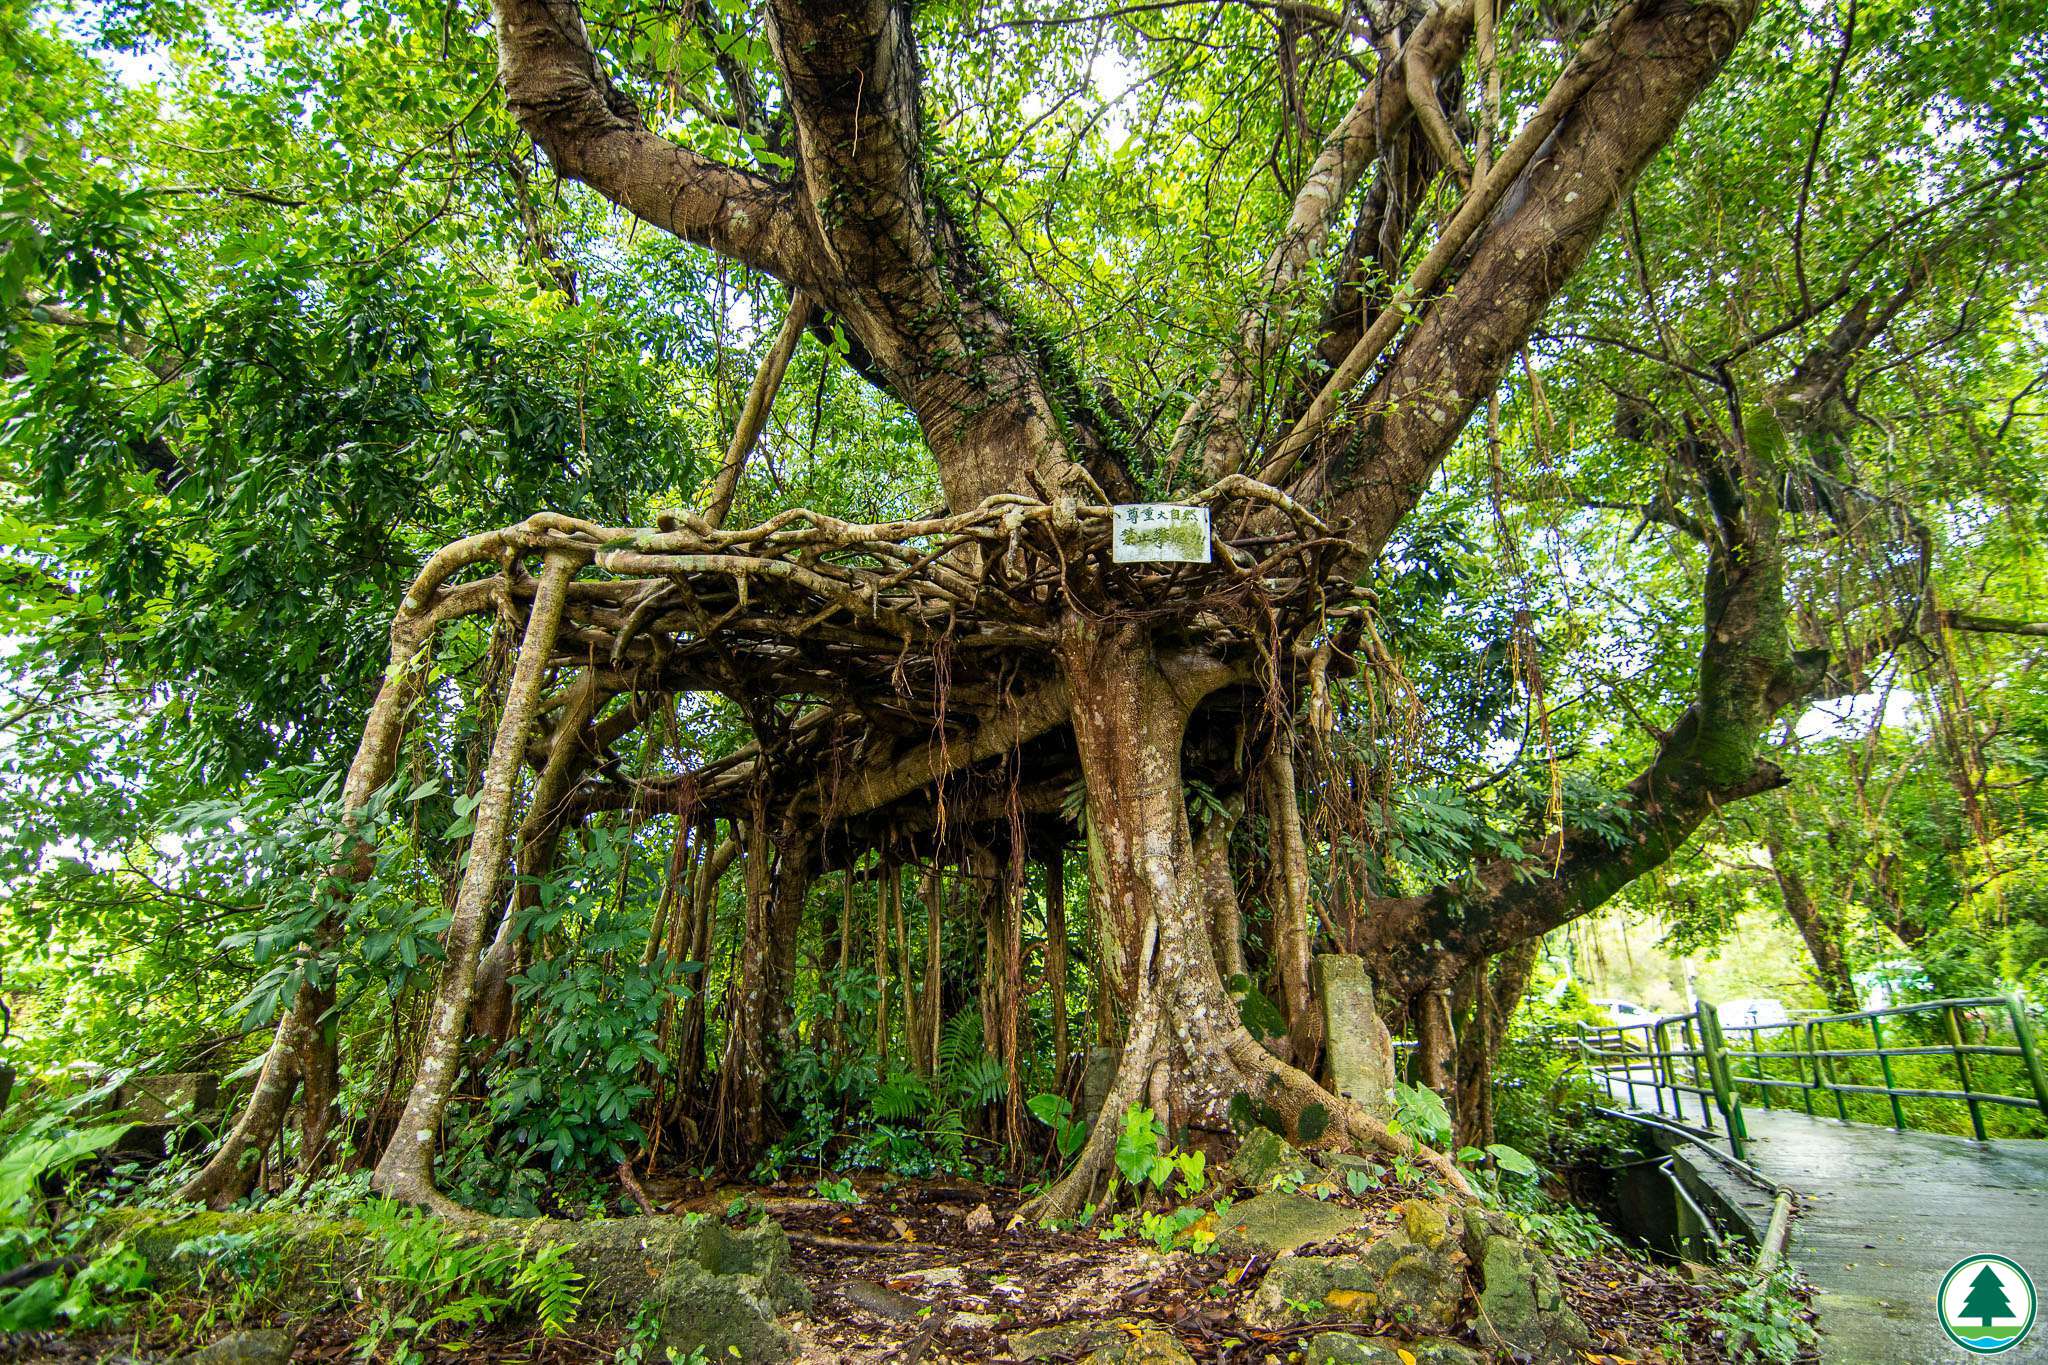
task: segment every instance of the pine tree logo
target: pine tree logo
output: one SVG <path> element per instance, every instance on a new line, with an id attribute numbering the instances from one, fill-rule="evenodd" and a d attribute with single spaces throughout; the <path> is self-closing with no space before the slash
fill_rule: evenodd
<path id="1" fill-rule="evenodd" d="M 2035 1291 L 2030 1277 L 2016 1262 L 1999 1255 L 1981 1254 L 1958 1263 L 1944 1276 L 1937 1299 L 1941 1323 L 1950 1339 L 1971 1353 L 1983 1355 L 1999 1354 L 2017 1347 L 2027 1336 L 2035 1320 Z"/>

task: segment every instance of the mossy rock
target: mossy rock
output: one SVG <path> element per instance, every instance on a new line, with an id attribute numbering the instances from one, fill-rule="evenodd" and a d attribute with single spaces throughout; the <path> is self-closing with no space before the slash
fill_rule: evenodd
<path id="1" fill-rule="evenodd" d="M 1236 1184 L 1265 1192 L 1283 1183 L 1297 1185 L 1311 1182 L 1317 1178 L 1317 1171 L 1301 1152 L 1272 1130 L 1259 1127 L 1246 1134 L 1228 1169 Z"/>
<path id="2" fill-rule="evenodd" d="M 1011 1355 L 1021 1360 L 1063 1359 L 1114 1348 L 1149 1329 L 1149 1325 L 1137 1320 L 1120 1318 L 1103 1321 L 1085 1321 L 1067 1322 L 1011 1333 L 1006 1342 Z"/>
<path id="3" fill-rule="evenodd" d="M 1302 1246 L 1328 1241 L 1359 1229 L 1364 1215 L 1346 1205 L 1318 1200 L 1308 1195 L 1272 1191 L 1235 1205 L 1222 1217 L 1217 1246 L 1227 1255 L 1283 1255 Z"/>
<path id="4" fill-rule="evenodd" d="M 1193 1357 L 1171 1332 L 1155 1327 L 1144 1327 L 1123 1335 L 1120 1341 L 1094 1350 L 1086 1359 L 1088 1365 L 1194 1365 Z"/>
<path id="5" fill-rule="evenodd" d="M 809 1294 L 791 1269 L 788 1242 L 780 1227 L 768 1219 L 740 1229 L 709 1219 L 653 1216 L 589 1221 L 483 1219 L 451 1225 L 465 1240 L 509 1239 L 537 1248 L 560 1243 L 584 1281 L 579 1321 L 624 1324 L 648 1304 L 658 1323 L 657 1356 L 673 1345 L 682 1356 L 702 1345 L 713 1359 L 770 1362 L 794 1359 L 796 1340 L 776 1321 L 780 1315 L 809 1306 Z M 158 1288 L 174 1294 L 215 1292 L 225 1284 L 257 1284 L 260 1307 L 285 1315 L 313 1312 L 358 1296 L 374 1296 L 383 1255 L 381 1239 L 359 1218 L 330 1219 L 296 1212 L 217 1213 L 116 1210 L 101 1218 L 100 1240 L 126 1239 L 148 1266 Z"/>
<path id="6" fill-rule="evenodd" d="M 1581 1360 L 1591 1338 L 1586 1326 L 1565 1300 L 1557 1277 L 1547 1258 L 1503 1217 L 1475 1208 L 1464 1211 L 1462 1243 L 1479 1277 L 1478 1309 L 1473 1326 L 1483 1344 L 1495 1352 L 1547 1365 L 1564 1365 Z"/>
<path id="7" fill-rule="evenodd" d="M 1437 1338 L 1402 1340 L 1382 1336 L 1368 1337 L 1342 1332 L 1326 1332 L 1309 1338 L 1303 1348 L 1301 1365 L 1409 1365 L 1410 1360 L 1415 1365 L 1484 1365 L 1476 1352 L 1458 1342 Z"/>
<path id="8" fill-rule="evenodd" d="M 1467 1260 L 1443 1208 L 1419 1199 L 1401 1204 L 1402 1225 L 1371 1240 L 1357 1255 L 1284 1257 L 1273 1264 L 1242 1314 L 1249 1324 L 1263 1328 L 1284 1328 L 1321 1320 L 1344 1321 L 1386 1319 L 1422 1333 L 1452 1331 L 1464 1297 Z"/>
<path id="9" fill-rule="evenodd" d="M 290 1333 L 277 1329 L 253 1329 L 231 1332 L 207 1346 L 177 1358 L 176 1365 L 288 1365 L 293 1358 L 294 1344 Z"/>

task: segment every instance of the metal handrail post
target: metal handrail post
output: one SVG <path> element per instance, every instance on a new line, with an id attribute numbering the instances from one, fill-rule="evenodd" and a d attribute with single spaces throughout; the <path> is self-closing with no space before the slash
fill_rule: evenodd
<path id="1" fill-rule="evenodd" d="M 1750 1032 L 1751 1051 L 1754 1056 L 1758 1086 L 1764 1104 L 1768 1112 L 1774 1108 L 1766 1067 L 1761 1047 L 1761 1028 L 1751 1027 Z"/>
<path id="2" fill-rule="evenodd" d="M 1630 1108 L 1636 1107 L 1636 1081 L 1633 1060 L 1627 1056 L 1627 1042 L 1624 1030 L 1617 1026 L 1614 1030 L 1614 1041 L 1610 1057 L 1618 1056 L 1622 1067 L 1624 1083 L 1628 1093 Z"/>
<path id="3" fill-rule="evenodd" d="M 1952 1052 L 1958 1069 L 1961 1090 L 1964 1092 L 1975 1138 L 1980 1142 L 1988 1140 L 1980 1106 L 1972 1079 L 1963 1040 L 1958 1012 L 1954 1004 L 1943 1007 L 1942 1013 Z"/>
<path id="4" fill-rule="evenodd" d="M 1735 1093 L 1727 1062 L 1717 1008 L 1702 998 L 1697 1007 L 1701 1048 L 1706 1060 L 1709 1084 L 1726 1126 L 1731 1150 L 1738 1159 L 1746 1159 L 1746 1131 L 1739 1098 Z"/>
<path id="5" fill-rule="evenodd" d="M 2015 993 L 2006 997 L 2014 1032 L 2037 1104 L 2044 1116 L 2048 1118 L 2048 1074 L 2044 1074 L 2043 1065 L 2026 1011 L 2024 1001 Z"/>
<path id="6" fill-rule="evenodd" d="M 1895 1130 L 1903 1131 L 1905 1127 L 1900 1099 L 1896 1093 L 1890 1093 L 1896 1088 L 1891 1059 L 1886 1053 L 1879 1018 L 1873 1014 L 1869 1019 L 1873 1040 L 1873 1046 L 1877 1051 L 1894 1120 Z"/>
<path id="7" fill-rule="evenodd" d="M 1660 1018 L 1652 1027 L 1652 1040 L 1656 1047 L 1652 1055 L 1652 1067 L 1653 1075 L 1661 1074 L 1665 1083 L 1672 1089 L 1675 1118 L 1684 1119 L 1674 1060 L 1670 1052 L 1667 1033 L 1668 1021 Z M 1664 1113 L 1662 1094 L 1663 1085 L 1659 1084 L 1657 1091 L 1658 1113 Z"/>
<path id="8" fill-rule="evenodd" d="M 1807 1065 L 1801 1069 L 1810 1070 L 1812 1078 L 1811 1084 L 1802 1084 L 1801 1092 L 1806 1112 L 1810 1118 L 1814 1113 L 1813 1095 L 1815 1089 L 1823 1087 L 1818 1058 L 1815 1054 L 1814 1041 L 1814 1025 L 1809 1021 L 1801 1030 L 1804 1040 L 1804 1055 L 1801 1060 Z"/>
<path id="9" fill-rule="evenodd" d="M 1681 1026 L 1691 1071 L 1692 1089 L 1700 1106 L 1702 1127 L 1709 1132 L 1714 1131 L 1714 1123 L 1708 1097 L 1712 1090 L 1713 1084 L 1710 1067 L 1706 1076 L 1702 1077 L 1702 1064 L 1705 1052 L 1697 1007 L 1695 1013 L 1682 1017 Z"/>

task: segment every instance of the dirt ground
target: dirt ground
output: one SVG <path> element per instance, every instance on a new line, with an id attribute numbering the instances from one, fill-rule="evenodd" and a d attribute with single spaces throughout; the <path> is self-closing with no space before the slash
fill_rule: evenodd
<path id="1" fill-rule="evenodd" d="M 1106 1242 L 1093 1230 L 1052 1232 L 1011 1222 L 1018 1197 L 1011 1191 L 954 1182 L 860 1179 L 858 1205 L 819 1199 L 808 1185 L 742 1186 L 670 1179 L 648 1182 L 647 1194 L 659 1211 L 722 1213 L 738 1198 L 761 1203 L 789 1234 L 795 1267 L 814 1295 L 814 1311 L 795 1327 L 807 1361 L 837 1365 L 907 1365 L 1009 1361 L 1008 1337 L 1039 1327 L 1124 1319 L 1169 1330 L 1198 1361 L 1226 1365 L 1285 1365 L 1306 1337 L 1325 1331 L 1399 1335 L 1387 1321 L 1323 1322 L 1297 1330 L 1254 1330 L 1237 1317 L 1264 1270 L 1263 1258 L 1160 1251 L 1136 1236 Z M 1686 1363 L 1726 1361 L 1717 1325 L 1704 1315 L 1713 1295 L 1678 1270 L 1622 1257 L 1557 1262 L 1565 1292 L 1596 1336 L 1593 1363 L 1663 1361 L 1674 1323 Z M 0 1362 L 162 1362 L 225 1330 L 198 1331 L 169 1306 L 138 1317 L 125 1332 L 0 1336 Z M 624 1341 L 618 1329 L 580 1328 L 548 1340 L 519 1327 L 503 1327 L 439 1347 L 428 1359 L 556 1364 L 611 1361 Z M 295 1361 L 359 1361 L 355 1317 L 341 1312 L 282 1325 L 296 1333 Z M 1342 1197 L 1372 1223 L 1390 1223 L 1395 1196 L 1374 1190 L 1362 1198 Z M 1296 1254 L 1356 1250 L 1335 1242 Z"/>
<path id="2" fill-rule="evenodd" d="M 790 1235 L 795 1263 L 814 1295 L 815 1309 L 800 1334 L 812 1361 L 852 1364 L 1009 1361 L 1008 1336 L 1037 1327 L 1122 1317 L 1165 1327 L 1200 1361 L 1230 1365 L 1285 1361 L 1305 1337 L 1332 1330 L 1399 1335 L 1388 1321 L 1324 1322 L 1290 1332 L 1252 1329 L 1237 1317 L 1265 1269 L 1262 1259 L 1160 1252 L 1136 1237 L 1105 1243 L 1095 1231 L 1051 1232 L 1010 1222 L 1017 1199 L 1006 1192 L 956 1183 L 860 1182 L 863 1203 L 853 1206 L 821 1202 L 798 1190 L 718 1190 L 680 1199 L 677 1207 L 709 1210 L 742 1192 L 761 1199 Z M 1718 1327 L 1703 1314 L 1713 1295 L 1678 1271 L 1620 1257 L 1559 1263 L 1566 1295 L 1596 1333 L 1596 1353 L 1625 1361 L 1655 1361 L 1668 1324 L 1682 1324 L 1684 1360 L 1709 1364 L 1727 1359 L 1717 1340 Z M 1341 1196 L 1376 1223 L 1392 1225 L 1396 1194 L 1371 1191 L 1364 1197 Z M 1352 1245 L 1301 1248 L 1296 1254 L 1356 1250 Z"/>

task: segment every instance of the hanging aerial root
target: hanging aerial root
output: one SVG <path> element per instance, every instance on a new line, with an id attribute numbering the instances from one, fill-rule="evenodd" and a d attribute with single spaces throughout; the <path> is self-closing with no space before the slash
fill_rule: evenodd
<path id="1" fill-rule="evenodd" d="M 435 1187 L 432 1168 L 442 1118 L 453 1090 L 473 996 L 485 918 L 497 899 L 510 827 L 510 811 L 532 721 L 539 702 L 569 582 L 586 557 L 574 550 L 558 549 L 548 554 L 479 791 L 468 861 L 446 935 L 444 964 L 415 1080 L 394 1133 L 373 1174 L 372 1185 L 381 1194 L 449 1214 L 461 1211 Z"/>
<path id="2" fill-rule="evenodd" d="M 303 979 L 278 1025 L 247 1104 L 230 1131 L 201 1170 L 179 1188 L 179 1198 L 221 1208 L 246 1195 L 255 1183 L 257 1155 L 282 1129 L 294 1089 L 305 1079 L 309 1101 L 325 1105 L 332 1088 L 328 1078 L 302 1076 L 307 1061 L 322 1056 L 311 1044 L 333 1003 L 332 988 L 315 986 L 310 978 Z M 350 886 L 366 879 L 375 868 L 371 851 L 353 833 L 356 817 L 394 774 L 408 715 L 426 672 L 423 665 L 441 623 L 486 603 L 475 584 L 442 594 L 432 609 L 401 611 L 391 628 L 389 662 L 343 785 L 342 815 L 350 829 L 337 852 L 335 870 L 340 881 Z M 315 954 L 330 946 L 340 928 L 331 920 L 305 952 Z"/>

